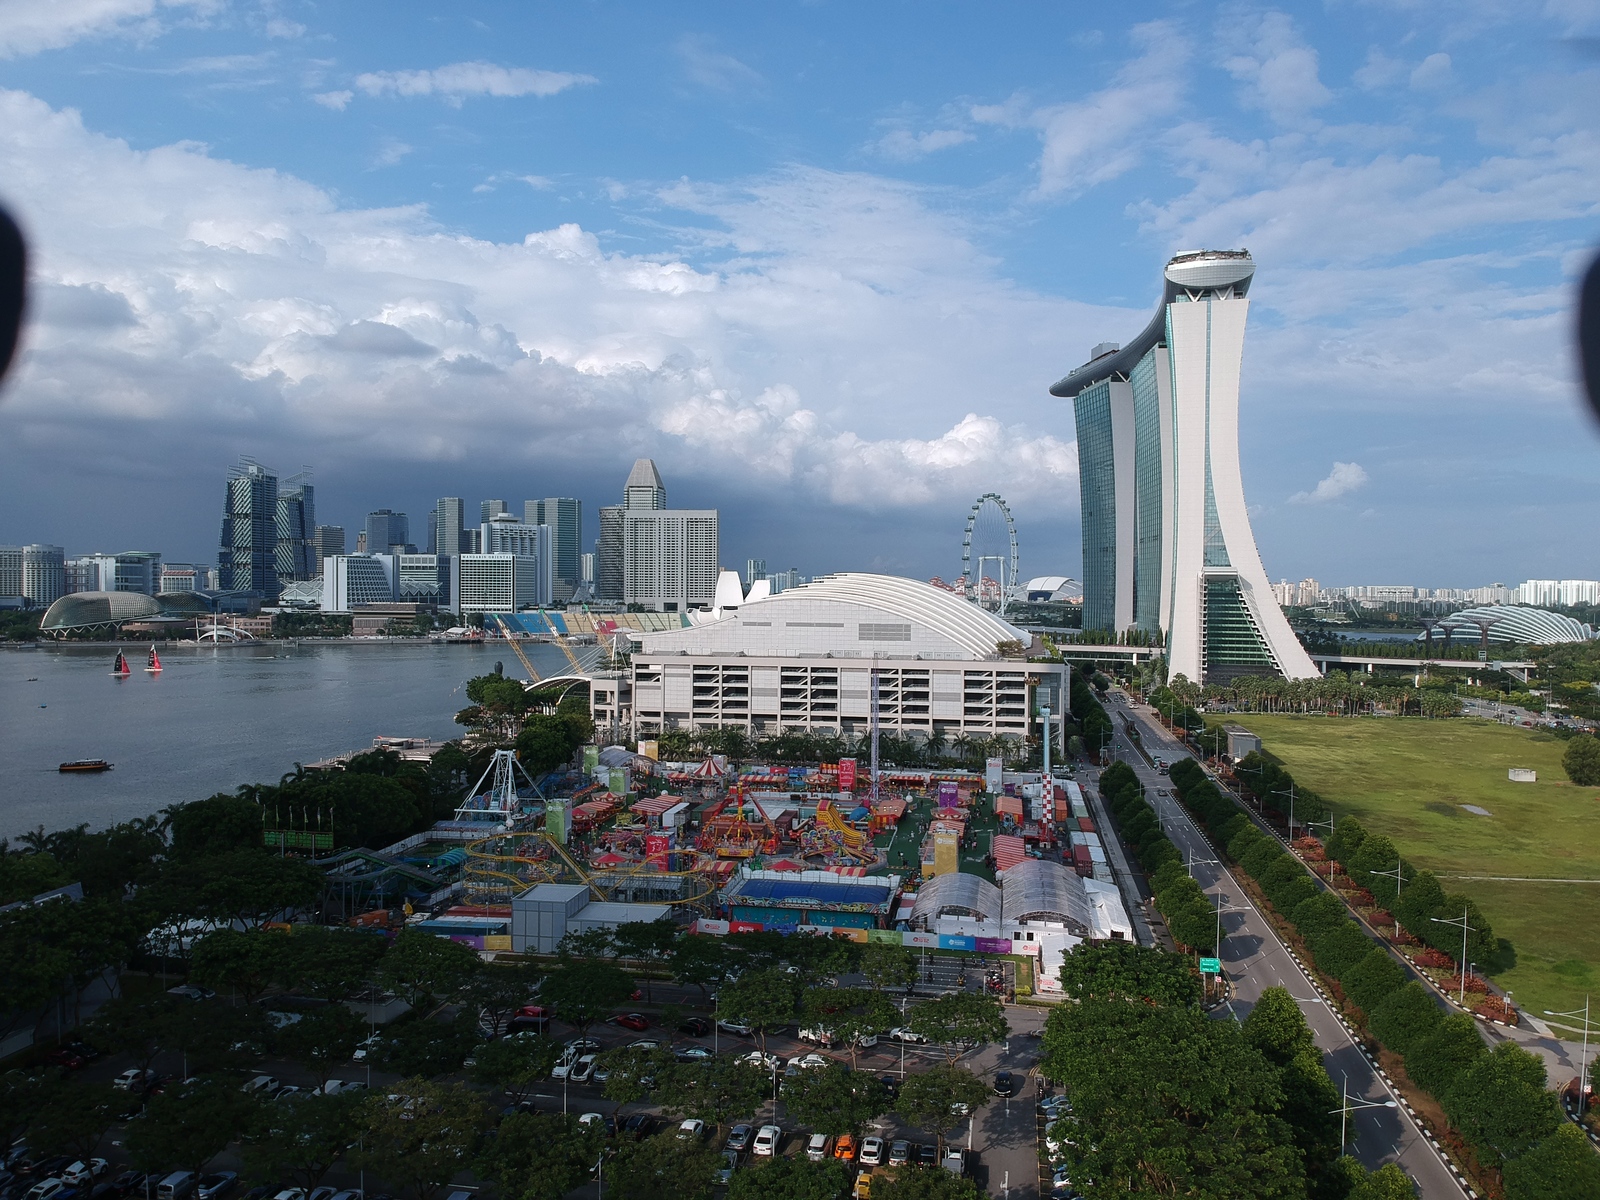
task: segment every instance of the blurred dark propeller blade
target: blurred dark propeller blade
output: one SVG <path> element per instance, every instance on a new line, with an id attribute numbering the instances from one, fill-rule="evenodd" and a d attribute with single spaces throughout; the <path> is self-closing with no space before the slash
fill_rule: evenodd
<path id="1" fill-rule="evenodd" d="M 4 375 L 14 353 L 25 302 L 26 250 L 20 231 L 9 215 L 0 208 L 0 378 Z"/>
<path id="2" fill-rule="evenodd" d="M 1582 371 L 1588 397 L 1596 415 L 1600 417 L 1600 256 L 1591 263 L 1582 285 L 1579 306 L 1578 337 Z"/>

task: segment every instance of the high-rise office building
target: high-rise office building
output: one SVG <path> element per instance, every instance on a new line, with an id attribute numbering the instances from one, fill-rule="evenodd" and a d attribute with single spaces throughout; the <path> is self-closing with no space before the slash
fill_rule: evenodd
<path id="1" fill-rule="evenodd" d="M 62 547 L 48 544 L 30 544 L 23 547 L 22 576 L 22 593 L 31 607 L 45 608 L 65 594 L 64 551 Z"/>
<path id="2" fill-rule="evenodd" d="M 509 508 L 506 501 L 498 499 L 480 501 L 480 524 L 489 522 L 499 516 L 508 514 Z"/>
<path id="3" fill-rule="evenodd" d="M 281 583 L 310 580 L 316 573 L 314 490 L 308 470 L 284 480 L 277 499 L 277 516 L 278 538 L 276 550 L 276 567 Z"/>
<path id="4" fill-rule="evenodd" d="M 322 611 L 329 613 L 346 613 L 362 605 L 396 601 L 399 586 L 398 573 L 398 556 L 380 554 L 358 555 L 331 555 L 324 559 Z"/>
<path id="5" fill-rule="evenodd" d="M 744 582 L 747 589 L 756 581 L 767 577 L 766 560 L 751 558 L 747 559 L 744 578 Z"/>
<path id="6" fill-rule="evenodd" d="M 458 497 L 445 497 L 437 500 L 434 510 L 434 523 L 436 531 L 434 539 L 434 552 L 441 555 L 454 556 L 464 552 L 468 548 L 463 545 L 464 517 L 464 500 Z"/>
<path id="7" fill-rule="evenodd" d="M 130 551 L 118 554 L 98 554 L 81 556 L 70 561 L 68 573 L 74 591 L 133 592 L 153 596 L 160 593 L 162 576 L 161 554 L 153 552 Z"/>
<path id="8" fill-rule="evenodd" d="M 404 552 L 391 550 L 395 547 L 405 547 L 409 545 L 409 526 L 406 514 L 380 509 L 368 514 L 365 521 L 366 546 L 369 553 Z"/>
<path id="9" fill-rule="evenodd" d="M 1177 254 L 1166 266 L 1163 303 L 1148 327 L 1125 348 L 1108 342 L 1093 349 L 1090 361 L 1050 388 L 1051 394 L 1074 400 L 1079 447 L 1085 628 L 1115 631 L 1136 629 L 1165 636 L 1169 674 L 1208 684 L 1253 674 L 1305 679 L 1319 674 L 1276 603 L 1256 547 L 1245 504 L 1238 455 L 1238 397 L 1252 260 L 1246 251 L 1200 251 Z"/>
<path id="10" fill-rule="evenodd" d="M 242 457 L 239 464 L 231 469 L 227 487 L 219 553 L 219 581 L 222 589 L 248 591 L 270 600 L 278 598 L 281 588 L 277 568 L 278 522 L 278 479 L 271 471 L 247 457 Z"/>
<path id="11" fill-rule="evenodd" d="M 451 560 L 452 610 L 461 613 L 513 613 L 525 608 L 539 607 L 549 602 L 540 577 L 540 563 L 535 557 L 511 553 L 464 554 Z"/>
<path id="12" fill-rule="evenodd" d="M 480 557 L 512 555 L 535 564 L 532 582 L 528 583 L 520 572 L 524 569 L 519 565 L 517 593 L 520 603 L 544 607 L 554 603 L 554 584 L 552 566 L 552 539 L 548 526 L 522 524 L 507 512 L 479 527 Z"/>
<path id="13" fill-rule="evenodd" d="M 322 575 L 324 571 L 324 560 L 328 557 L 345 554 L 345 530 L 342 526 L 320 525 L 315 527 L 313 542 L 316 575 Z"/>
<path id="14" fill-rule="evenodd" d="M 622 603 L 624 592 L 623 541 L 624 535 L 624 505 L 602 506 L 599 510 L 599 535 L 595 544 L 596 567 L 595 594 L 598 600 Z"/>
<path id="15" fill-rule="evenodd" d="M 11 601 L 14 606 L 20 605 L 23 600 L 24 550 L 19 544 L 15 546 L 0 546 L 0 600 Z"/>
<path id="16" fill-rule="evenodd" d="M 575 498 L 558 497 L 526 501 L 524 507 L 524 524 L 543 525 L 550 529 L 554 600 L 562 603 L 572 598 L 581 583 L 582 511 L 581 501 Z"/>
<path id="17" fill-rule="evenodd" d="M 680 612 L 712 604 L 719 570 L 719 516 L 716 510 L 673 510 L 666 507 L 666 488 L 652 459 L 636 460 L 625 484 L 621 514 L 622 534 L 623 602 L 653 611 Z M 606 531 L 602 521 L 602 538 Z"/>

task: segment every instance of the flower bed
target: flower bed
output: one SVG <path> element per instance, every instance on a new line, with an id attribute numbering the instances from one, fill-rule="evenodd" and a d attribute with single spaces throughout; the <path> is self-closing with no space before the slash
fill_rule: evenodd
<path id="1" fill-rule="evenodd" d="M 1473 1008 L 1474 1013 L 1480 1017 L 1514 1026 L 1518 1021 L 1515 1008 L 1500 996 L 1488 995 Z"/>
<path id="2" fill-rule="evenodd" d="M 1488 994 L 1488 986 L 1485 980 L 1473 973 L 1468 972 L 1465 977 L 1464 991 L 1468 994 Z M 1462 977 L 1460 973 L 1454 973 L 1440 978 L 1436 981 L 1441 989 L 1448 993 L 1459 993 L 1463 988 Z"/>
<path id="3" fill-rule="evenodd" d="M 1453 970 L 1455 966 L 1454 960 L 1436 949 L 1424 948 L 1411 956 L 1413 961 L 1420 967 Z"/>

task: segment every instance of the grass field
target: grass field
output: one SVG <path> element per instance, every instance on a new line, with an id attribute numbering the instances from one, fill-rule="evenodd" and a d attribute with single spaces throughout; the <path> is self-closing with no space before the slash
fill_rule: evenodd
<path id="1" fill-rule="evenodd" d="M 1265 751 L 1281 760 L 1298 782 L 1322 794 L 1339 815 L 1355 815 L 1369 830 L 1386 833 L 1410 862 L 1439 874 L 1600 880 L 1600 790 L 1569 784 L 1559 762 L 1566 744 L 1548 734 L 1472 719 L 1370 718 L 1348 719 L 1240 714 L 1233 718 L 1262 737 Z M 1468 894 L 1479 904 L 1498 936 L 1509 938 L 1517 953 L 1516 965 L 1494 977 L 1530 1013 L 1581 1008 L 1587 991 L 1600 996 L 1600 883 L 1502 882 L 1441 878 L 1446 890 Z M 1531 767 L 1539 773 L 1535 784 L 1509 782 L 1510 767 Z M 1490 816 L 1474 815 L 1464 804 L 1486 809 Z"/>

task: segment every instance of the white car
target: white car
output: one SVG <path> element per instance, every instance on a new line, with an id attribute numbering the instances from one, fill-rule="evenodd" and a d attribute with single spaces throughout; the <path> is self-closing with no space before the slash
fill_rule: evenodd
<path id="1" fill-rule="evenodd" d="M 74 1189 L 62 1179 L 56 1178 L 51 1178 L 42 1181 L 31 1188 L 23 1200 L 52 1200 L 64 1194 L 70 1194 Z"/>
<path id="2" fill-rule="evenodd" d="M 819 1027 L 813 1028 L 803 1028 L 799 1030 L 797 1035 L 800 1040 L 812 1043 L 826 1048 L 831 1047 L 834 1043 L 833 1035 L 826 1029 Z"/>
<path id="3" fill-rule="evenodd" d="M 569 1051 L 561 1056 L 551 1071 L 551 1079 L 556 1080 L 564 1080 L 568 1078 L 579 1059 L 579 1055 L 575 1052 Z"/>
<path id="4" fill-rule="evenodd" d="M 582 1128 L 586 1128 L 591 1126 L 598 1127 L 603 1127 L 604 1123 L 604 1115 L 598 1112 L 587 1112 L 579 1116 L 577 1124 Z"/>
<path id="5" fill-rule="evenodd" d="M 818 1053 L 811 1053 L 802 1057 L 792 1060 L 790 1065 L 803 1069 L 826 1067 L 831 1061 Z"/>
<path id="6" fill-rule="evenodd" d="M 734 1020 L 718 1020 L 717 1025 L 722 1031 L 731 1033 L 741 1036 L 750 1036 L 753 1032 L 752 1027 Z"/>
<path id="7" fill-rule="evenodd" d="M 809 1138 L 806 1149 L 807 1160 L 820 1162 L 826 1160 L 832 1139 L 826 1133 L 813 1133 Z"/>
<path id="8" fill-rule="evenodd" d="M 119 1090 L 130 1091 L 144 1086 L 154 1079 L 155 1075 L 154 1071 L 131 1068 L 116 1076 L 112 1082 L 114 1087 Z"/>
<path id="9" fill-rule="evenodd" d="M 759 1051 L 753 1051 L 746 1055 L 739 1056 L 738 1060 L 768 1071 L 780 1069 L 784 1066 L 784 1060 L 778 1056 L 763 1053 Z"/>
<path id="10" fill-rule="evenodd" d="M 894 1041 L 905 1043 L 925 1044 L 930 1040 L 907 1027 L 896 1027 L 889 1030 L 888 1035 Z"/>
<path id="11" fill-rule="evenodd" d="M 881 1137 L 874 1135 L 867 1137 L 862 1141 L 858 1161 L 862 1166 L 877 1166 L 882 1164 L 884 1149 L 884 1141 Z"/>
<path id="12" fill-rule="evenodd" d="M 570 1082 L 584 1083 L 589 1081 L 594 1074 L 597 1058 L 596 1054 L 590 1053 L 584 1055 L 571 1067 L 569 1077 Z"/>
<path id="13" fill-rule="evenodd" d="M 345 1080 L 335 1080 L 328 1080 L 324 1085 L 322 1090 L 325 1095 L 339 1095 L 367 1088 L 367 1084 L 361 1081 Z"/>
<path id="14" fill-rule="evenodd" d="M 373 1034 L 359 1043 L 352 1055 L 352 1060 L 358 1062 L 364 1061 L 368 1056 L 376 1051 L 385 1038 L 380 1034 Z"/>
<path id="15" fill-rule="evenodd" d="M 107 1159 L 99 1158 L 76 1161 L 61 1172 L 60 1178 L 69 1185 L 79 1187 L 104 1173 L 108 1167 Z"/>
<path id="16" fill-rule="evenodd" d="M 706 1128 L 704 1120 L 689 1118 L 682 1121 L 677 1130 L 677 1136 L 681 1139 L 698 1141 L 704 1137 Z"/>
<path id="17" fill-rule="evenodd" d="M 770 1124 L 761 1126 L 756 1135 L 752 1149 L 754 1155 L 764 1157 L 776 1157 L 783 1137 L 781 1127 Z"/>

